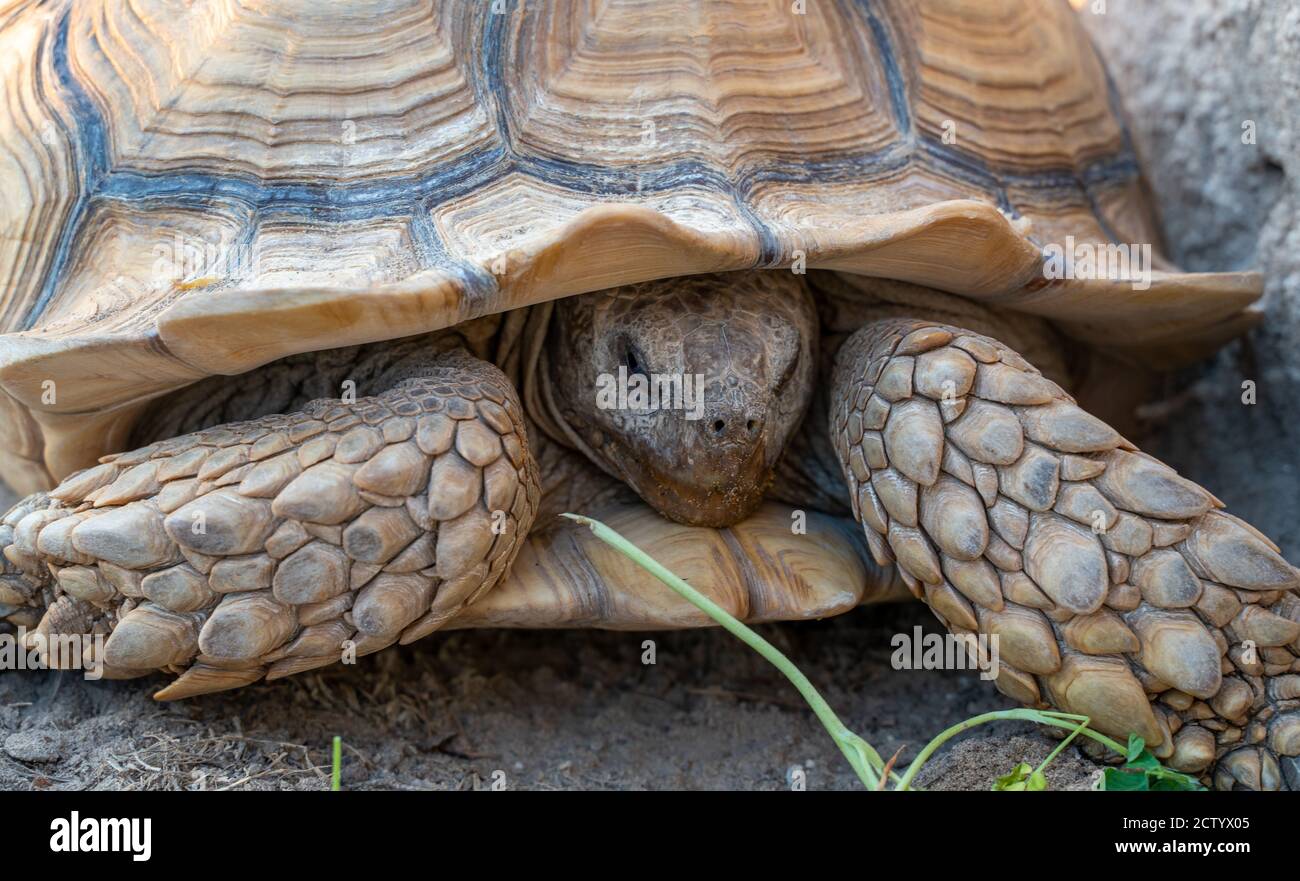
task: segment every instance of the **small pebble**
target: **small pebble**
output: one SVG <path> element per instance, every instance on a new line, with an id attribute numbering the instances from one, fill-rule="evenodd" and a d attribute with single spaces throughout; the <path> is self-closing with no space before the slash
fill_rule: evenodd
<path id="1" fill-rule="evenodd" d="M 62 739 L 58 734 L 45 731 L 21 731 L 10 735 L 4 742 L 4 750 L 12 758 L 19 761 L 41 763 L 58 761 L 62 756 Z"/>

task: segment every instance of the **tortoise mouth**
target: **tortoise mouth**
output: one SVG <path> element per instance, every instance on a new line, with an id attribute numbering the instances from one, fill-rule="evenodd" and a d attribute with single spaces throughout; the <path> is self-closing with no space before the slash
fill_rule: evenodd
<path id="1" fill-rule="evenodd" d="M 767 461 L 765 445 L 760 442 L 749 447 L 747 455 L 739 459 L 736 449 L 723 447 L 705 461 L 695 460 L 679 469 L 665 467 L 643 459 L 638 461 L 635 469 L 624 467 L 624 478 L 646 503 L 668 519 L 689 526 L 727 527 L 746 519 L 761 506 L 765 491 L 772 478 L 772 470 Z"/>

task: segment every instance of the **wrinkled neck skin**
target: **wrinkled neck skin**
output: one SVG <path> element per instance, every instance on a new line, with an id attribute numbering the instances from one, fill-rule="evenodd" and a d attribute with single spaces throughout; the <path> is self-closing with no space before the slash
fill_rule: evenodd
<path id="1" fill-rule="evenodd" d="M 431 333 L 362 345 L 306 352 L 285 357 L 235 377 L 216 375 L 158 399 L 146 408 L 133 428 L 130 447 L 141 446 L 217 425 L 299 410 L 312 400 L 350 395 L 361 397 L 379 394 L 408 379 L 443 374 L 454 380 L 456 360 L 446 356 L 459 350 L 485 359 L 490 341 L 500 324 L 500 316 L 492 316 Z"/>
<path id="2" fill-rule="evenodd" d="M 695 276 L 643 283 L 560 300 L 555 305 L 538 369 L 544 372 L 543 395 L 552 423 L 560 425 L 565 441 L 581 451 L 606 472 L 630 485 L 646 502 L 671 519 L 690 525 L 724 526 L 743 520 L 760 505 L 782 452 L 807 412 L 817 371 L 818 322 L 812 298 L 801 277 L 788 272 L 772 271 Z"/>

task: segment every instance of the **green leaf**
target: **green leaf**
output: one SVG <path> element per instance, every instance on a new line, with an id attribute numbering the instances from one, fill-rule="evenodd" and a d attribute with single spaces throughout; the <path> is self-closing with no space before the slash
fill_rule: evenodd
<path id="1" fill-rule="evenodd" d="M 1104 769 L 1104 784 L 1102 788 L 1107 791 L 1149 791 L 1149 777 L 1144 773 L 1108 767 Z"/>
<path id="2" fill-rule="evenodd" d="M 1047 789 L 1048 783 L 1046 775 L 1042 772 L 1036 770 L 1027 763 L 1020 763 L 1008 774 L 998 778 L 992 787 L 992 791 L 1043 791 Z"/>
<path id="3" fill-rule="evenodd" d="M 992 791 L 1024 791 L 1027 787 L 1027 781 L 1033 773 L 1033 768 L 1027 763 L 1021 762 L 1011 772 L 998 778 L 992 787 Z"/>
<path id="4" fill-rule="evenodd" d="M 1131 759 L 1126 763 L 1125 767 L 1131 770 L 1138 770 L 1155 775 L 1162 771 L 1163 769 L 1158 760 L 1151 754 L 1149 750 L 1144 749 L 1135 759 Z"/>
<path id="5" fill-rule="evenodd" d="M 1146 747 L 1142 738 L 1136 735 L 1130 735 L 1126 752 L 1126 762 L 1122 768 L 1105 768 L 1102 789 L 1109 791 L 1205 791 L 1204 787 L 1192 776 L 1166 768 L 1157 759 Z"/>
<path id="6" fill-rule="evenodd" d="M 1153 775 L 1158 782 L 1151 787 L 1155 790 L 1168 791 L 1206 791 L 1205 787 L 1195 778 L 1186 774 L 1162 767 L 1157 775 Z"/>

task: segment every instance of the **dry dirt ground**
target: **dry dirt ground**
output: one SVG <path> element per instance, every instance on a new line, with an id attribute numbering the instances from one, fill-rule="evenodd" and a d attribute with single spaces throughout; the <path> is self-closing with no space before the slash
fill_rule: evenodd
<path id="1" fill-rule="evenodd" d="M 656 634 L 580 632 L 461 632 L 362 659 L 358 664 L 177 704 L 157 704 L 148 697 L 162 680 L 91 684 L 74 674 L 0 673 L 0 788 L 324 788 L 331 736 L 345 740 L 344 785 L 349 788 L 473 789 L 500 779 L 511 789 L 786 789 L 792 767 L 803 768 L 809 789 L 853 788 L 857 781 L 793 689 L 771 668 L 723 632 Z M 1292 404 L 1299 395 L 1300 227 L 1295 226 L 1300 159 L 1295 137 L 1300 111 L 1300 9 L 1278 0 L 1110 0 L 1106 14 L 1087 18 L 1133 117 L 1135 143 L 1147 161 L 1176 259 L 1192 269 L 1262 268 L 1270 273 L 1267 325 L 1208 364 L 1170 378 L 1147 445 L 1278 540 L 1292 560 L 1300 558 L 1296 450 L 1300 442 Z M 1008 702 L 971 673 L 894 671 L 889 664 L 891 635 L 937 624 L 919 605 L 869 608 L 830 622 L 765 627 L 763 631 L 810 675 L 845 721 L 887 755 L 903 745 L 905 757 L 945 726 Z M 933 788 L 983 789 L 1019 761 L 1041 759 L 1053 742 L 1024 725 L 982 728 L 941 755 L 922 782 Z M 1070 750 L 1054 765 L 1053 788 L 1085 788 L 1096 766 Z M 1259 382 L 1259 405 L 1246 408 L 1238 401 L 1243 377 Z M 1241 122 L 1254 119 L 1259 135 L 1254 150 L 1240 143 Z M 640 663 L 644 638 L 657 640 L 657 665 Z"/>
<path id="2" fill-rule="evenodd" d="M 321 672 L 185 702 L 160 704 L 149 698 L 163 678 L 123 682 L 87 682 L 75 673 L 9 672 L 0 677 L 0 788 L 317 789 L 327 786 L 331 736 L 344 738 L 344 787 L 356 789 L 490 789 L 495 779 L 514 789 L 787 789 L 792 769 L 802 768 L 808 789 L 856 788 L 858 781 L 788 682 L 757 656 L 720 631 L 656 633 L 478 631 L 453 633 Z M 888 756 L 902 745 L 914 750 L 944 728 L 976 713 L 1005 707 L 1008 702 L 972 673 L 892 670 L 890 636 L 918 625 L 937 632 L 933 617 L 919 605 L 870 608 L 827 622 L 764 627 L 763 632 L 812 676 L 845 721 Z M 1002 723 L 944 756 L 922 782 L 935 788 L 984 788 L 1020 761 L 1040 761 L 1054 743 L 1020 725 Z M 1094 765 L 1070 752 L 1054 765 L 1053 784 L 1085 788 Z M 641 663 L 643 639 L 655 639 L 657 664 Z"/>

